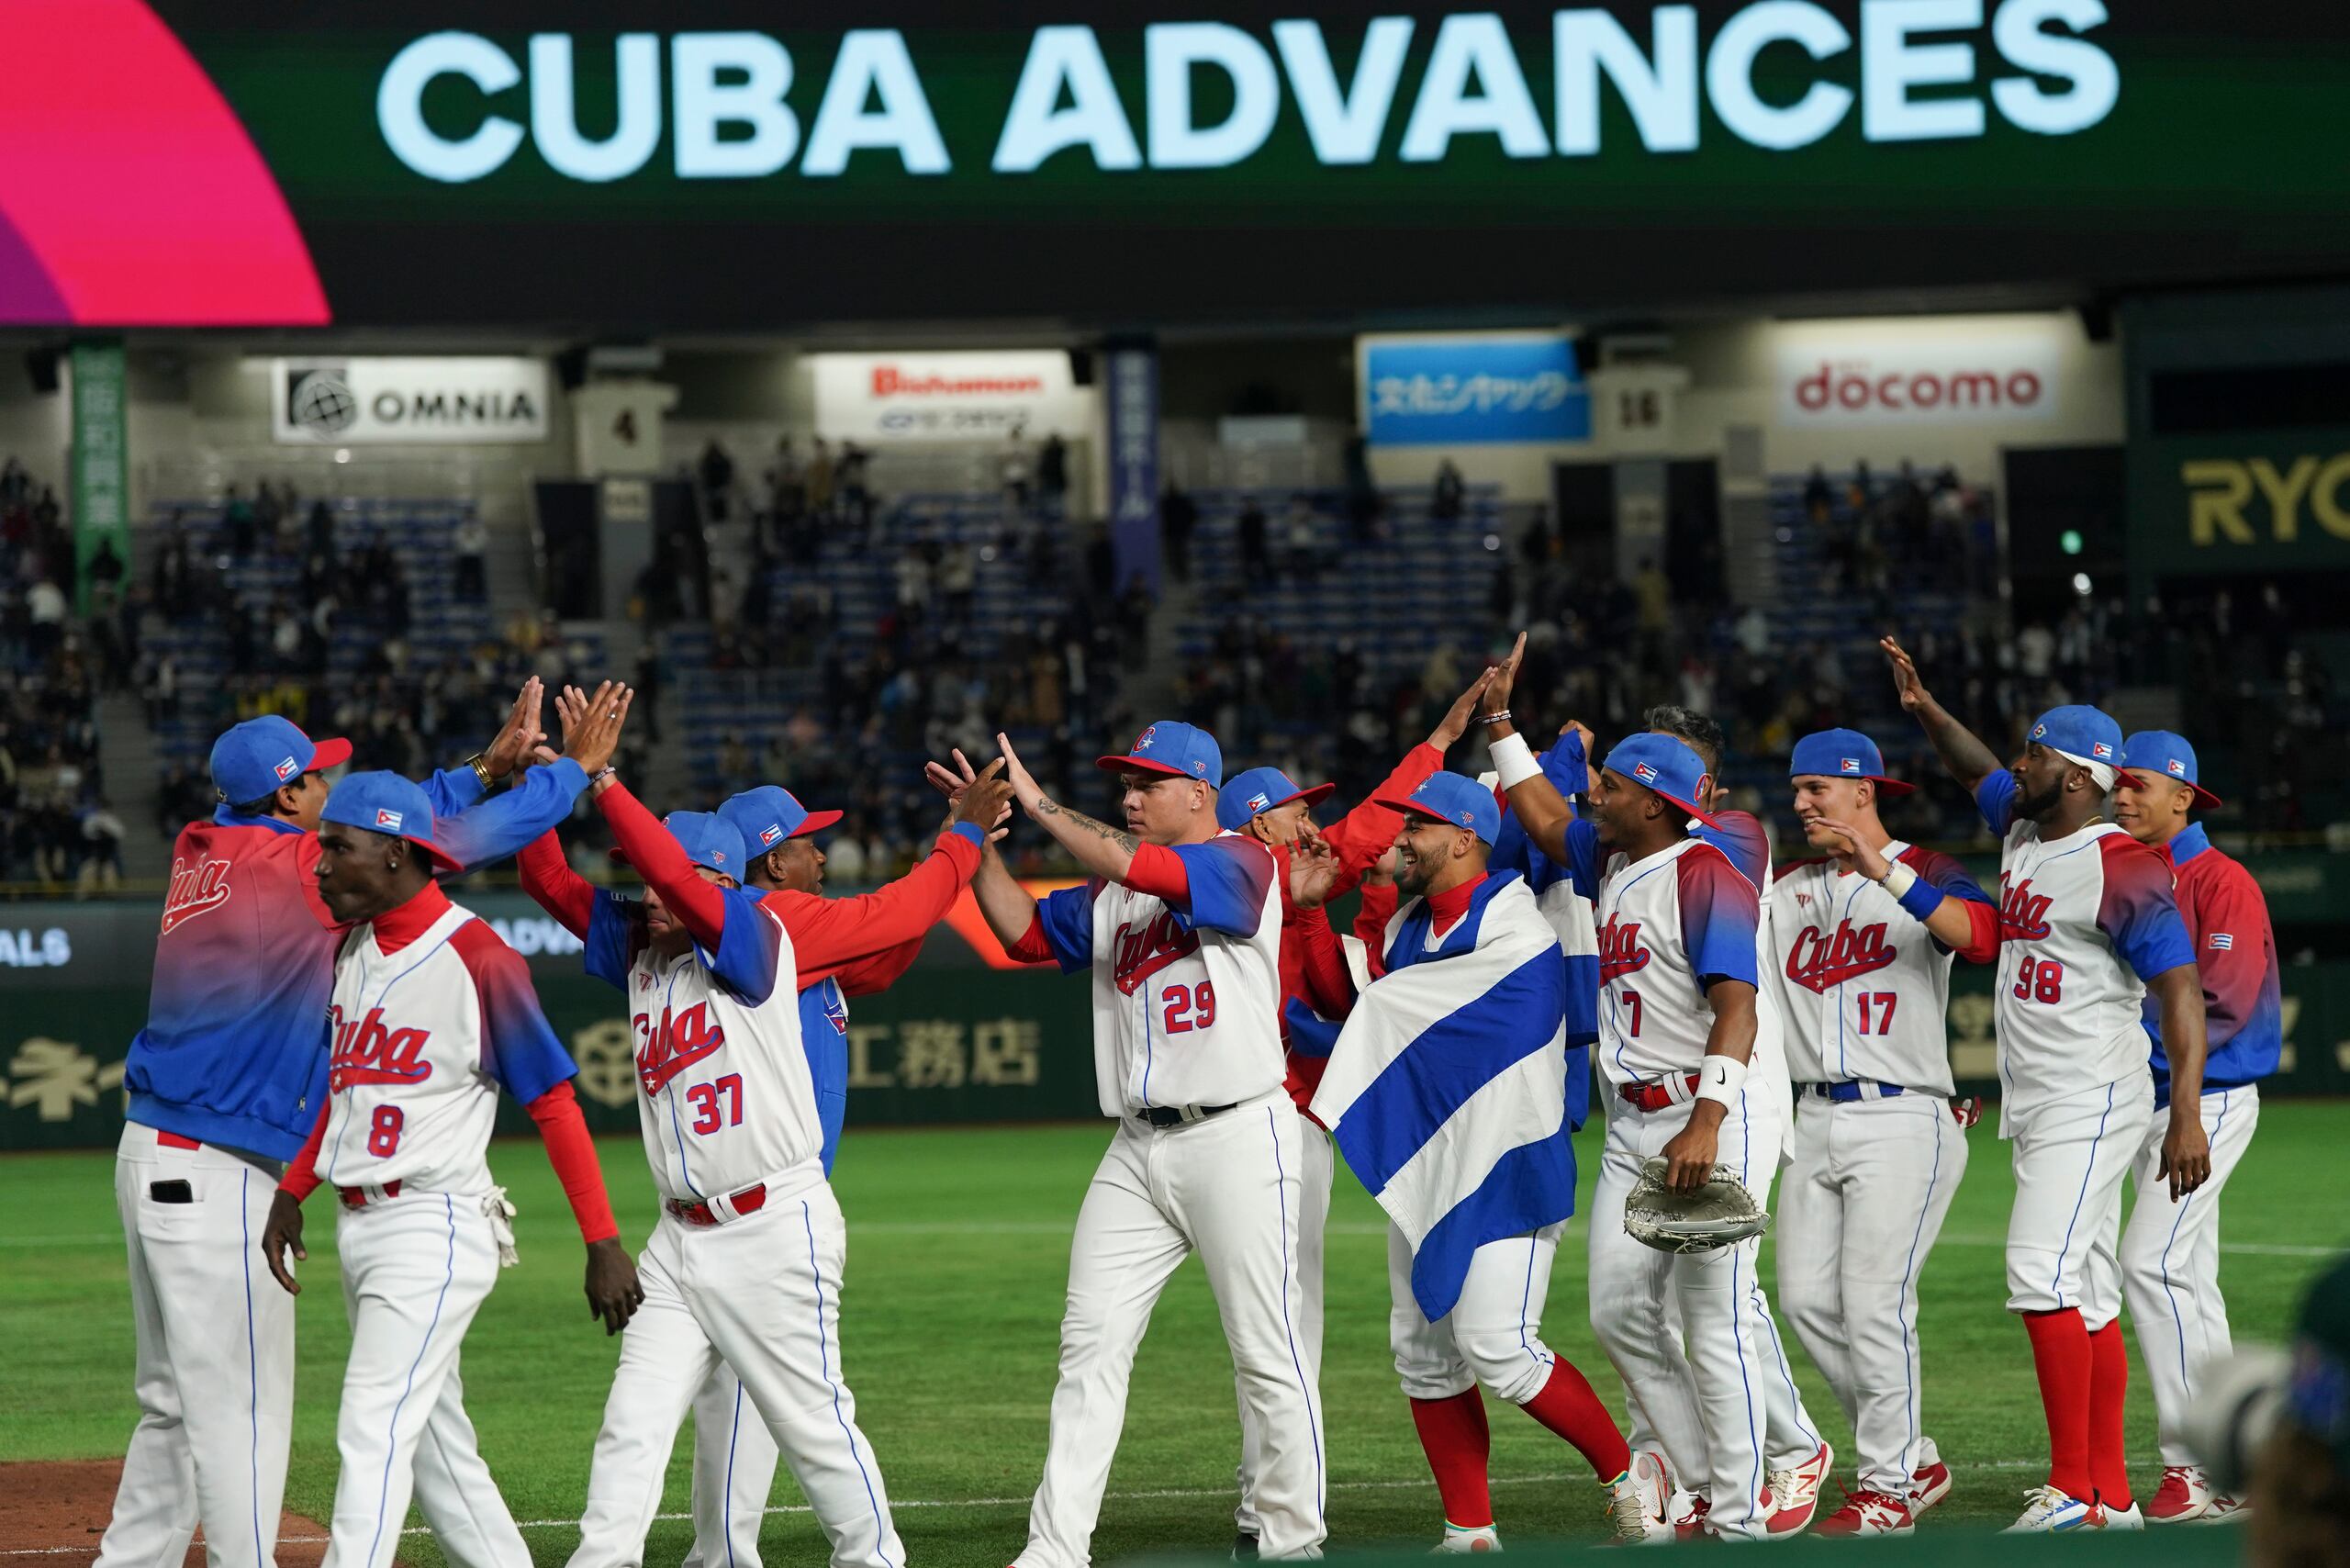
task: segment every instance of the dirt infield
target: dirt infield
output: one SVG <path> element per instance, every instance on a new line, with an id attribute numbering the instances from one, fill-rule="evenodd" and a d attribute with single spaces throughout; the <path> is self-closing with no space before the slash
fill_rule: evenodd
<path id="1" fill-rule="evenodd" d="M 35 1568 L 50 1564 L 76 1568 L 95 1561 L 100 1538 L 109 1518 L 121 1462 L 109 1461 L 32 1462 L 0 1464 L 0 1562 L 14 1568 Z M 279 1568 L 315 1568 L 323 1559 L 327 1531 L 320 1522 L 288 1511 L 282 1518 L 276 1560 Z M 185 1553 L 185 1568 L 205 1568 L 207 1558 L 200 1533 Z"/>

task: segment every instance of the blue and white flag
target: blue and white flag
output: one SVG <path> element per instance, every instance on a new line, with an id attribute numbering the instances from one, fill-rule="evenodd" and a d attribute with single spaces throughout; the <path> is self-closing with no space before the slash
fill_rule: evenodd
<path id="1" fill-rule="evenodd" d="M 1424 900 L 1400 910 L 1387 929 L 1388 973 L 1362 991 L 1337 1039 L 1312 1108 L 1358 1178 L 1395 1222 L 1415 1251 L 1411 1285 L 1422 1313 L 1432 1322 L 1450 1313 L 1476 1248 L 1563 1220 L 1572 1212 L 1575 1177 L 1568 1105 L 1567 969 L 1557 938 L 1522 879 L 1505 871 L 1477 887 L 1466 915 L 1438 941 Z M 1587 1073 L 1580 1049 L 1572 1065 Z"/>

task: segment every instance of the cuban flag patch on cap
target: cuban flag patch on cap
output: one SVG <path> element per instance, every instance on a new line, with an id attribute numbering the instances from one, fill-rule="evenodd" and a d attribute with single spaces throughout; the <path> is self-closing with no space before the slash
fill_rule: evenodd
<path id="1" fill-rule="evenodd" d="M 1270 802 L 1267 793 L 1259 792 L 1249 797 L 1248 803 L 1248 808 L 1252 813 L 1259 812 L 1267 809 Z"/>
<path id="2" fill-rule="evenodd" d="M 1840 773 L 1850 775 L 1859 775 L 1862 770 L 1861 759 L 1851 757 L 1840 758 Z"/>
<path id="3" fill-rule="evenodd" d="M 2186 772 L 2186 767 L 2183 760 L 2176 757 L 2167 760 L 2166 770 L 2171 776 L 2184 778 Z"/>
<path id="4" fill-rule="evenodd" d="M 397 833 L 401 830 L 404 813 L 386 808 L 377 808 L 375 818 L 375 827 L 379 830 L 386 830 Z"/>
<path id="5" fill-rule="evenodd" d="M 784 835 L 779 824 L 770 824 L 761 830 L 760 836 L 762 847 L 770 846 Z"/>
<path id="6" fill-rule="evenodd" d="M 1645 763 L 1637 763 L 1634 769 L 1636 777 L 1643 783 L 1654 783 L 1659 777 L 1654 766 Z"/>
<path id="7" fill-rule="evenodd" d="M 2215 932 L 2210 935 L 2208 945 L 2211 950 L 2232 951 L 2232 934 Z"/>
<path id="8" fill-rule="evenodd" d="M 2109 760 L 2114 754 L 2110 745 L 2100 742 L 2091 742 L 2091 757 L 2096 760 Z"/>
<path id="9" fill-rule="evenodd" d="M 2046 736 L 2047 731 L 2044 722 L 2036 725 L 2031 733 L 2033 739 L 2042 739 Z"/>
<path id="10" fill-rule="evenodd" d="M 710 852 L 712 860 L 720 865 L 725 864 L 727 859 L 725 852 L 722 850 L 713 849 Z"/>
<path id="11" fill-rule="evenodd" d="M 292 778 L 299 771 L 297 760 L 293 756 L 288 756 L 274 767 L 274 771 L 275 777 L 282 782 Z"/>

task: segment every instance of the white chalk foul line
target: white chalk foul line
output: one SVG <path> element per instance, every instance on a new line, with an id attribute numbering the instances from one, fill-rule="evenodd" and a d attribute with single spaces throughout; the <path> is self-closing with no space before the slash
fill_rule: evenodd
<path id="1" fill-rule="evenodd" d="M 892 1499 L 891 1510 L 932 1510 L 1028 1506 L 1033 1499 L 1028 1495 L 954 1499 Z M 1104 1494 L 1104 1502 L 1173 1500 L 1231 1499 L 1235 1495 L 1231 1487 L 1215 1488 L 1173 1488 Z M 1369 1492 L 1416 1489 L 1434 1491 L 1433 1481 L 1424 1478 L 1331 1483 L 1329 1492 Z M 1493 1477 L 1489 1484 L 1492 1487 L 1575 1484 L 1580 1477 L 1561 1473 L 1536 1475 Z M 0 1558 L 72 1555 L 84 1552 L 95 1556 L 93 1546 L 0 1549 Z M 2016 1471 L 2045 1469 L 2044 1462 L 2034 1460 L 2007 1460 L 1953 1467 L 1959 1473 L 1976 1470 Z M 577 1518 L 517 1521 L 520 1530 L 577 1528 Z M 793 1516 L 811 1513 L 809 1505 L 769 1505 L 763 1512 L 768 1516 Z M 322 1545 L 330 1539 L 322 1536 L 280 1536 L 279 1545 Z M 654 1522 L 689 1522 L 692 1515 L 679 1511 L 655 1514 Z M 429 1535 L 429 1527 L 410 1526 L 401 1531 L 404 1536 Z"/>

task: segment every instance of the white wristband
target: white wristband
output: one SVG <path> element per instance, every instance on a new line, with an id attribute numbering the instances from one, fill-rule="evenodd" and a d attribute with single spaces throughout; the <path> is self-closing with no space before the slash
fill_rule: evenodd
<path id="1" fill-rule="evenodd" d="M 1501 786 L 1505 791 L 1528 779 L 1541 775 L 1541 768 L 1522 735 L 1514 734 L 1492 742 L 1489 748 L 1490 757 L 1499 774 Z"/>
<path id="2" fill-rule="evenodd" d="M 1727 1108 L 1735 1107 L 1739 1102 L 1749 1070 L 1749 1064 L 1723 1055 L 1709 1054 L 1702 1058 L 1699 1072 L 1702 1081 L 1695 1094 L 1694 1099 L 1717 1101 Z"/>
<path id="3" fill-rule="evenodd" d="M 1907 862 L 1897 859 L 1889 863 L 1887 874 L 1880 880 L 1880 884 L 1889 895 L 1897 901 L 1906 895 L 1917 882 L 1917 874 Z"/>

